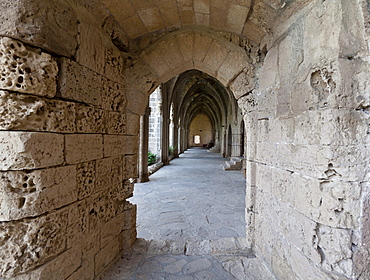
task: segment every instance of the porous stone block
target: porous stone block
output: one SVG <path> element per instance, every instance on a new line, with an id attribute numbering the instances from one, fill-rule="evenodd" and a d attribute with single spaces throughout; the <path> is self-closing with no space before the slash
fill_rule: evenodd
<path id="1" fill-rule="evenodd" d="M 91 161 L 87 162 L 81 163 L 76 166 L 77 178 L 77 195 L 79 200 L 80 200 L 91 195 L 91 194 L 95 192 L 96 170 L 96 161 Z"/>
<path id="2" fill-rule="evenodd" d="M 31 94 L 42 96 L 53 97 L 56 93 L 56 77 L 58 73 L 57 63 L 50 55 L 39 50 L 28 47 L 21 42 L 3 36 L 0 40 L 0 89 L 2 89 Z"/>
<path id="3" fill-rule="evenodd" d="M 22 0 L 5 0 L 0 2 L 0 8 L 2 12 L 0 16 L 0 22 L 2 22 L 0 29 L 0 34 L 24 41 L 30 44 L 63 56 L 72 57 L 75 53 L 77 47 L 78 23 L 77 17 L 73 8 L 64 1 L 58 1 L 54 0 L 45 2 L 44 1 Z"/>
<path id="4" fill-rule="evenodd" d="M 75 107 L 73 103 L 64 101 L 45 99 L 23 94 L 11 93 L 7 91 L 0 91 L 0 130 L 23 130 L 40 131 L 74 133 L 76 129 L 75 120 Z"/>
<path id="5" fill-rule="evenodd" d="M 105 54 L 104 76 L 113 81 L 120 84 L 125 84 L 124 67 L 126 66 L 123 58 L 120 51 L 114 46 L 107 46 Z"/>
<path id="6" fill-rule="evenodd" d="M 104 157 L 110 157 L 114 156 L 123 155 L 127 153 L 127 150 L 129 146 L 129 144 L 127 140 L 127 136 L 119 135 L 105 135 L 103 136 L 104 148 Z"/>
<path id="7" fill-rule="evenodd" d="M 104 133 L 106 130 L 106 123 L 108 112 L 104 110 L 91 106 L 80 105 L 76 105 L 76 131 L 79 133 Z"/>
<path id="8" fill-rule="evenodd" d="M 1 192 L 0 203 L 0 221 L 17 220 L 28 217 L 34 217 L 62 207 L 76 201 L 77 197 L 76 182 L 76 172 L 73 166 L 62 167 L 36 170 L 30 172 L 16 171 L 0 172 L 0 188 Z"/>
<path id="9" fill-rule="evenodd" d="M 75 134 L 71 135 L 65 135 L 65 159 L 67 163 L 72 164 L 77 163 L 81 163 L 86 161 L 90 161 L 95 159 L 99 159 L 103 157 L 103 150 L 102 135 L 86 134 Z"/>
<path id="10" fill-rule="evenodd" d="M 58 61 L 59 67 L 60 69 L 58 83 L 58 92 L 57 96 L 60 97 L 71 100 L 82 102 L 89 104 L 100 106 L 102 102 L 101 94 L 103 89 L 102 87 L 101 76 L 95 72 L 73 61 L 66 58 L 60 58 Z"/>
<path id="11" fill-rule="evenodd" d="M 125 134 L 126 132 L 126 114 L 121 112 L 108 112 L 108 118 L 106 122 L 107 124 L 107 130 L 108 134 Z"/>
<path id="12" fill-rule="evenodd" d="M 122 184 L 122 171 L 123 157 L 121 156 L 119 157 L 114 157 L 101 159 L 96 161 L 96 180 L 95 184 L 96 188 L 96 191 L 100 191 L 117 185 Z"/>
<path id="13" fill-rule="evenodd" d="M 103 77 L 102 79 L 103 83 L 102 102 L 102 108 L 109 111 L 113 111 L 124 112 L 126 108 L 127 102 L 126 91 L 126 87 L 119 83 L 116 83 L 109 80 Z"/>
<path id="14" fill-rule="evenodd" d="M 40 168 L 58 165 L 63 163 L 63 159 L 64 139 L 63 135 L 48 133 L 24 132 L 14 132 L 0 131 L 0 149 L 2 152 L 0 156 L 0 170 L 16 170 Z"/>
<path id="15" fill-rule="evenodd" d="M 0 275 L 7 277 L 11 277 L 21 273 L 25 273 L 43 264 L 60 254 L 66 250 L 66 246 L 68 219 L 68 211 L 65 209 L 33 219 L 25 219 L 20 221 L 4 222 L 0 222 L 0 232 L 2 233 L 0 245 Z"/>

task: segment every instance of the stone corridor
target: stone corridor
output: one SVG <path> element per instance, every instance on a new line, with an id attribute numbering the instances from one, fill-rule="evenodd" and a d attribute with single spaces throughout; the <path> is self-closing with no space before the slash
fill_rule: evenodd
<path id="1" fill-rule="evenodd" d="M 137 221 L 138 239 L 130 253 L 119 260 L 110 272 L 105 276 L 104 280 L 145 279 L 250 279 L 247 273 L 243 273 L 244 267 L 253 264 L 253 259 L 245 243 L 245 221 L 244 217 L 245 209 L 245 179 L 240 171 L 234 171 L 224 172 L 220 166 L 224 160 L 219 154 L 208 153 L 206 149 L 198 148 L 192 148 L 152 175 L 149 182 L 135 185 L 134 197 L 130 201 L 138 206 L 138 216 Z"/>

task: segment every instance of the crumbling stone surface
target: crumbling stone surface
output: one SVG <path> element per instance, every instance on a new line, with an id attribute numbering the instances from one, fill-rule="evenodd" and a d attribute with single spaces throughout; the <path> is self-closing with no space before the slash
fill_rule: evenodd
<path id="1" fill-rule="evenodd" d="M 52 97 L 56 94 L 56 77 L 58 73 L 58 68 L 55 60 L 50 55 L 39 50 L 28 47 L 21 42 L 3 36 L 0 40 L 0 89 L 2 89 L 31 94 L 43 96 Z"/>
<path id="2" fill-rule="evenodd" d="M 58 54 L 70 57 L 74 55 L 77 45 L 77 32 L 78 20 L 72 7 L 67 4 L 66 1 L 59 1 L 53 0 L 48 2 L 28 0 L 5 0 L 0 3 L 0 7 L 3 12 L 0 16 L 1 27 L 0 28 L 0 34 L 21 40 L 36 46 Z"/>
<path id="3" fill-rule="evenodd" d="M 103 78 L 103 82 L 104 86 L 102 97 L 102 108 L 106 110 L 124 112 L 126 108 L 127 102 L 126 91 L 126 87 L 121 84 L 113 82 L 107 79 Z"/>
<path id="4" fill-rule="evenodd" d="M 88 104 L 100 106 L 102 101 L 101 92 L 101 76 L 95 72 L 68 59 L 64 58 L 60 58 L 58 61 L 60 70 L 58 80 L 58 96 L 67 99 L 86 103 Z"/>
<path id="5" fill-rule="evenodd" d="M 26 219 L 18 221 L 6 222 L 0 222 L 0 228 L 1 236 L 0 240 L 1 256 L 0 260 L 1 266 L 1 276 L 10 277 L 16 274 L 24 273 L 42 264 L 61 253 L 66 249 L 66 245 L 68 221 L 68 211 L 61 210 L 50 214 L 41 216 L 36 219 Z"/>
<path id="6" fill-rule="evenodd" d="M 23 94 L 11 93 L 7 91 L 0 91 L 0 130 L 18 130 L 41 131 L 71 133 L 75 132 L 76 128 L 75 121 L 75 105 L 69 102 L 47 99 L 37 97 Z"/>
<path id="7" fill-rule="evenodd" d="M 77 197 L 76 182 L 76 172 L 73 166 L 62 167 L 36 170 L 27 172 L 21 171 L 0 172 L 0 187 L 2 195 L 0 199 L 1 210 L 0 211 L 0 221 L 18 220 L 29 217 L 35 217 L 62 207 L 76 201 Z"/>
<path id="8" fill-rule="evenodd" d="M 101 109 L 95 107 L 82 105 L 76 105 L 76 128 L 77 132 L 82 133 L 106 133 L 107 112 Z"/>
<path id="9" fill-rule="evenodd" d="M 89 196 L 95 192 L 96 170 L 96 162 L 94 161 L 88 161 L 90 162 L 85 162 L 77 165 L 76 170 L 77 168 L 77 191 L 78 199 L 82 199 Z"/>

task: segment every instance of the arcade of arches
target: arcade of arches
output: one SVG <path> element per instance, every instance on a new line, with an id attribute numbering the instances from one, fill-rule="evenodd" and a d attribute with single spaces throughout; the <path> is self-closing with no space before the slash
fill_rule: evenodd
<path id="1" fill-rule="evenodd" d="M 1 0 L 0 5 L 0 235 L 0 277 L 7 279 L 98 279 L 110 265 L 132 245 L 136 237 L 136 206 L 126 201 L 133 193 L 135 179 L 146 181 L 150 118 L 150 96 L 159 86 L 162 126 L 155 128 L 162 132 L 157 144 L 163 164 L 169 164 L 168 151 L 171 146 L 175 156 L 187 149 L 195 136 L 200 136 L 199 145 L 213 144 L 213 150 L 225 156 L 243 156 L 246 176 L 246 241 L 256 258 L 278 279 L 370 279 L 369 110 L 370 106 L 369 69 L 369 2 L 363 0 L 50 0 Z M 199 119 L 207 120 L 208 125 L 199 126 Z"/>

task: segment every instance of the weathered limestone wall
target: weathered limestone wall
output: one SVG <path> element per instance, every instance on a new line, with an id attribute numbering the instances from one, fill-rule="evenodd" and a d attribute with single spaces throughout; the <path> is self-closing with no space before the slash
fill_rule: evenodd
<path id="1" fill-rule="evenodd" d="M 258 88 L 238 101 L 244 109 L 247 132 L 247 237 L 258 258 L 264 261 L 278 279 L 369 279 L 369 188 L 368 182 L 369 148 L 368 128 L 369 124 L 368 53 L 364 40 L 363 19 L 360 1 L 352 0 L 315 1 L 287 20 L 281 14 L 281 22 L 276 25 L 262 66 L 259 70 Z"/>
<path id="2" fill-rule="evenodd" d="M 202 147 L 204 143 L 205 144 L 209 143 L 210 140 L 212 140 L 212 125 L 210 119 L 204 114 L 198 114 L 198 115 L 194 117 L 194 118 L 190 124 L 189 130 L 188 141 L 188 146 L 191 147 L 195 146 Z M 199 134 L 200 138 L 200 144 L 195 144 L 194 141 L 194 136 Z"/>
<path id="3" fill-rule="evenodd" d="M 126 84 L 124 74 L 125 62 L 120 52 L 111 41 L 112 20 L 99 6 L 77 4 L 72 1 L 43 1 L 13 0 L 1 1 L 0 28 L 0 141 L 0 252 L 0 277 L 16 279 L 92 279 L 98 277 L 104 270 L 136 237 L 136 207 L 125 200 L 133 193 L 133 183 L 128 179 L 137 177 L 137 160 L 139 115 L 127 110 Z"/>

